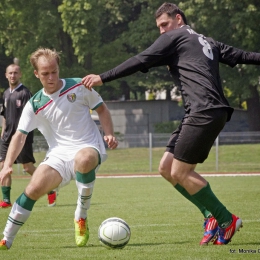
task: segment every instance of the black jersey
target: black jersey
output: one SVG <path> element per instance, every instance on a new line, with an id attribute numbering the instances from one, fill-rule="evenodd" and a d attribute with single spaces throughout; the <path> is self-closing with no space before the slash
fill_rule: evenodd
<path id="1" fill-rule="evenodd" d="M 158 66 L 167 65 L 169 71 L 173 78 L 174 82 L 178 87 L 182 95 L 185 113 L 191 115 L 194 113 L 214 108 L 226 108 L 229 114 L 229 121 L 233 111 L 224 95 L 219 74 L 219 63 L 229 64 L 233 68 L 237 63 L 260 64 L 260 54 L 248 53 L 241 50 L 216 41 L 212 38 L 206 37 L 193 31 L 187 24 L 179 28 L 162 34 L 149 48 L 111 70 L 100 75 L 103 82 L 110 81 L 114 79 L 129 75 L 138 71 L 147 72 L 149 68 Z"/>
<path id="2" fill-rule="evenodd" d="M 3 141 L 8 142 L 10 142 L 12 137 L 16 131 L 23 109 L 27 102 L 31 97 L 32 95 L 30 91 L 25 87 L 25 86 L 21 85 L 19 87 L 15 89 L 11 94 L 10 89 L 5 90 L 3 97 L 4 102 L 3 105 L 3 110 L 1 111 L 1 115 L 5 118 L 6 122 L 6 127 L 3 136 Z M 32 143 L 33 141 L 33 132 L 30 132 L 27 137 L 26 140 L 27 143 Z"/>

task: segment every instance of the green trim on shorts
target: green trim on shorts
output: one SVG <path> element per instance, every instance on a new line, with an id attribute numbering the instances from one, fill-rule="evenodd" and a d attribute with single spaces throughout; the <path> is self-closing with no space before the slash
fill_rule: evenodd
<path id="1" fill-rule="evenodd" d="M 95 169 L 99 166 L 98 165 L 102 164 L 101 163 L 101 157 L 99 152 L 96 148 L 92 147 L 90 147 L 97 151 L 98 155 L 98 164 Z"/>

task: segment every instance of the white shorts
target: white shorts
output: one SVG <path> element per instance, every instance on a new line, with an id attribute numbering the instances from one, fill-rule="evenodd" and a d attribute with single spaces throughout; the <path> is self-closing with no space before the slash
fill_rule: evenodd
<path id="1" fill-rule="evenodd" d="M 55 153 L 55 154 L 51 152 L 47 154 L 47 155 L 43 162 L 40 163 L 40 165 L 45 164 L 51 167 L 57 171 L 58 171 L 61 177 L 62 177 L 62 181 L 58 187 L 59 188 L 63 187 L 69 184 L 71 180 L 75 180 L 76 179 L 76 175 L 74 171 L 74 155 L 71 160 L 59 158 L 59 155 Z M 95 172 L 96 174 L 98 170 L 100 165 L 98 165 L 95 170 Z M 97 149 L 96 150 L 99 152 Z"/>

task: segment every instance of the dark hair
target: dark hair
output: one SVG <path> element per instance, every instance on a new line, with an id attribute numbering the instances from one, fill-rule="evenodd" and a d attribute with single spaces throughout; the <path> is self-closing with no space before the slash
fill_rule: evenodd
<path id="1" fill-rule="evenodd" d="M 10 68 L 17 67 L 20 72 L 21 70 L 21 69 L 19 65 L 17 64 L 11 64 L 6 67 L 6 71 Z"/>
<path id="2" fill-rule="evenodd" d="M 168 3 L 166 2 L 160 6 L 157 10 L 155 14 L 155 17 L 156 19 L 161 16 L 161 15 L 165 13 L 170 16 L 170 17 L 175 18 L 176 14 L 180 14 L 185 24 L 187 24 L 187 20 L 185 15 L 183 11 L 176 5 L 172 3 Z"/>

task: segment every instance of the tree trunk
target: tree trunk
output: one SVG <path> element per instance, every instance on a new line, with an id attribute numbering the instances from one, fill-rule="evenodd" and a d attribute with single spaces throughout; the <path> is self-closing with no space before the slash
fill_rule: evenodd
<path id="1" fill-rule="evenodd" d="M 260 131 L 260 103 L 259 94 L 257 90 L 257 86 L 249 86 L 249 87 L 251 94 L 251 98 L 248 98 L 247 101 L 248 121 L 249 125 L 249 131 Z"/>
<path id="2" fill-rule="evenodd" d="M 120 86 L 121 91 L 122 89 L 122 96 L 124 96 L 124 100 L 130 100 L 130 88 L 126 81 L 121 81 Z"/>
<path id="3" fill-rule="evenodd" d="M 166 100 L 171 100 L 171 89 L 170 88 L 166 88 Z"/>
<path id="4" fill-rule="evenodd" d="M 92 69 L 92 55 L 93 54 L 89 53 L 85 55 L 85 61 L 84 68 L 88 70 Z"/>

